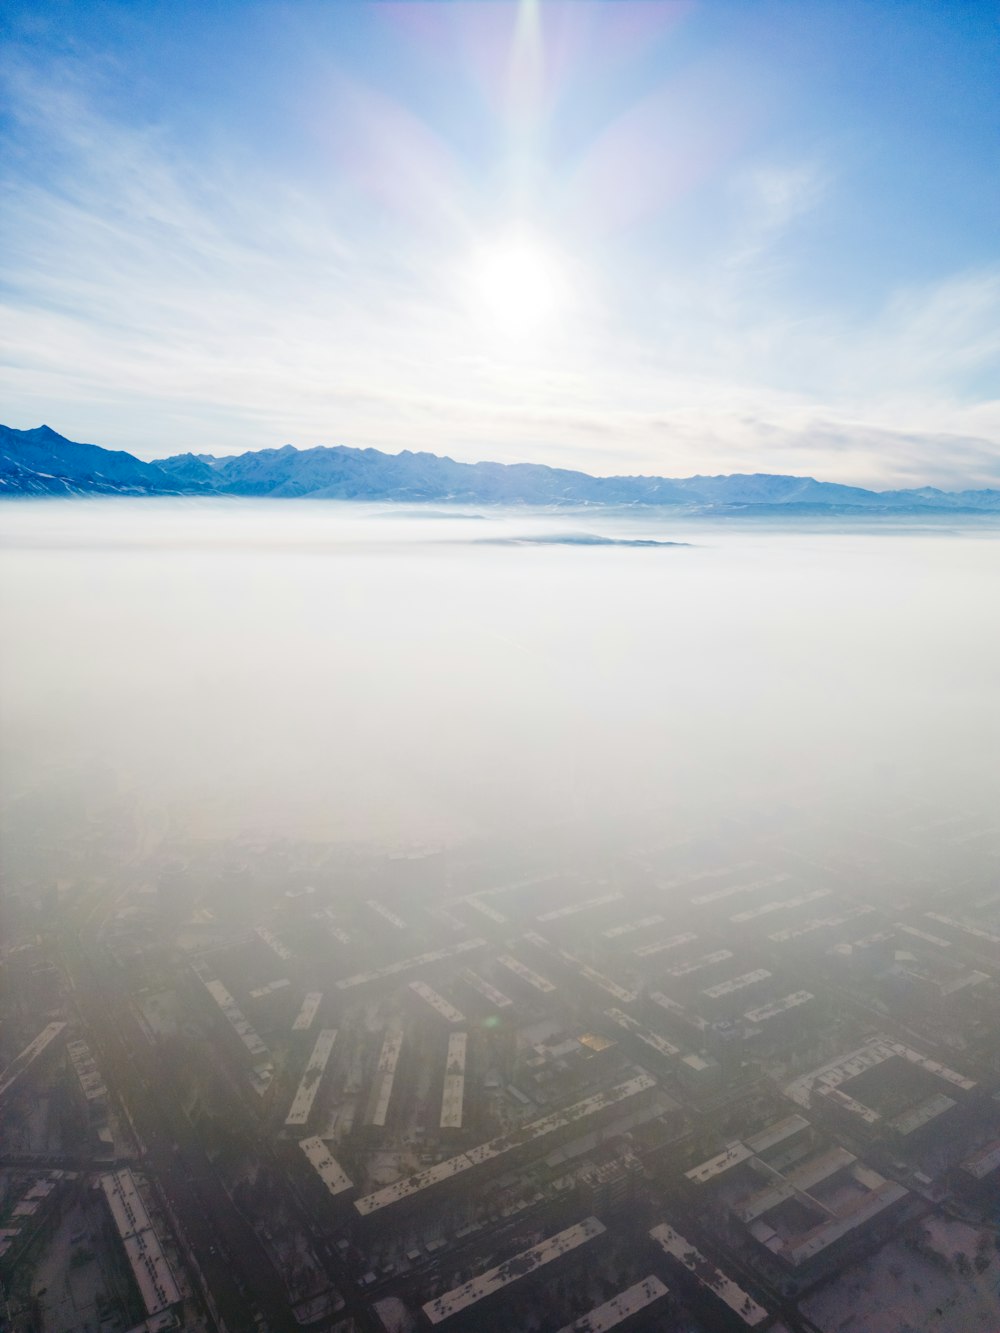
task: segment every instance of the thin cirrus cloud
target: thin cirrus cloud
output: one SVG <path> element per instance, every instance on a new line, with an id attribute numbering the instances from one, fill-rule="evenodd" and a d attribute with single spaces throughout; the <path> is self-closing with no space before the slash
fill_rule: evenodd
<path id="1" fill-rule="evenodd" d="M 573 147 L 552 155 L 584 52 L 596 46 L 593 11 L 574 31 L 571 8 L 560 10 L 545 64 L 542 28 L 521 28 L 511 62 L 486 63 L 478 116 L 509 115 L 495 135 L 517 161 L 479 162 L 403 95 L 331 66 L 326 99 L 313 107 L 304 162 L 290 166 L 255 150 L 230 127 L 198 144 L 178 137 L 168 122 L 129 117 L 104 95 L 109 70 L 98 61 L 24 53 L 10 63 L 9 100 L 15 143 L 5 174 L 4 318 L 12 343 L 0 380 L 12 425 L 39 422 L 149 457 L 183 449 L 225 452 L 292 441 L 424 448 L 468 458 L 529 459 L 605 472 L 799 471 L 868 484 L 1000 485 L 1000 409 L 993 379 L 1000 354 L 1000 267 L 980 262 L 879 289 L 865 307 L 802 295 L 822 254 L 806 243 L 812 225 L 832 226 L 849 173 L 830 145 L 777 144 L 756 132 L 767 113 L 753 80 L 727 88 L 726 60 L 705 60 L 617 102 Z M 468 257 L 515 221 L 536 231 L 562 267 L 567 295 L 561 319 L 528 346 L 496 338 L 469 302 Z M 458 49 L 476 49 L 469 15 L 389 6 L 386 20 L 408 30 L 451 24 Z"/>

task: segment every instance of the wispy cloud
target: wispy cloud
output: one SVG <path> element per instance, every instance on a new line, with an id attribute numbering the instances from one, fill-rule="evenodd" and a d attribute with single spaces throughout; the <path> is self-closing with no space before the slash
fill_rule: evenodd
<path id="1" fill-rule="evenodd" d="M 478 238 L 476 189 L 458 155 L 415 115 L 386 97 L 346 82 L 330 100 L 342 119 L 328 139 L 333 180 L 305 177 L 261 160 L 237 142 L 177 143 L 164 126 L 126 123 L 101 110 L 100 74 L 67 60 L 43 68 L 26 59 L 12 67 L 10 99 L 17 126 L 6 186 L 3 319 L 12 343 L 0 384 L 12 424 L 49 423 L 68 433 L 153 456 L 182 449 L 226 451 L 284 443 L 338 442 L 431 449 L 464 457 L 527 458 L 607 472 L 787 470 L 876 484 L 1000 484 L 1000 405 L 990 383 L 1000 357 L 1000 268 L 969 270 L 894 292 L 866 317 L 831 307 L 797 310 L 770 274 L 783 266 L 783 240 L 835 192 L 826 165 L 807 159 L 724 166 L 732 124 L 724 118 L 705 160 L 683 145 L 664 157 L 655 135 L 684 102 L 677 89 L 646 101 L 601 132 L 553 194 L 548 223 L 573 277 L 573 308 L 548 336 L 526 347 L 494 339 L 468 307 L 462 283 L 467 250 Z M 728 224 L 694 256 L 662 250 L 649 283 L 647 256 L 630 268 L 626 233 L 608 263 L 609 230 L 667 207 L 675 188 L 697 189 L 708 161 L 727 180 Z M 606 194 L 622 164 L 641 182 L 600 216 L 566 204 Z M 660 163 L 662 178 L 641 184 L 644 154 Z"/>

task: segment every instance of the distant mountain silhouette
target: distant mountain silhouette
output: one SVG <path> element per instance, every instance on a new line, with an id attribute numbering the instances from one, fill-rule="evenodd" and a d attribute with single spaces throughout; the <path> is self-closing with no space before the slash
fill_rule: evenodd
<path id="1" fill-rule="evenodd" d="M 673 479 L 642 476 L 601 477 L 539 464 L 462 463 L 426 452 L 390 454 L 345 446 L 267 449 L 226 457 L 185 453 L 145 463 L 128 453 L 70 441 L 47 426 L 22 431 L 0 425 L 0 495 L 225 495 L 280 498 L 305 497 L 320 499 L 568 506 L 672 506 L 700 512 L 993 512 L 1000 511 L 1000 490 L 943 491 L 928 487 L 880 492 L 790 475 L 740 474 Z"/>

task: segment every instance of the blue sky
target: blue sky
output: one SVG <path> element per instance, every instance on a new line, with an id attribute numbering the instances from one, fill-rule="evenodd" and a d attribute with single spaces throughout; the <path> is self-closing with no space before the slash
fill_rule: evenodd
<path id="1" fill-rule="evenodd" d="M 2 297 L 7 348 L 1 386 L 7 424 L 38 425 L 143 455 L 321 443 L 434 450 L 458 457 L 540 461 L 601 472 L 789 471 L 870 484 L 1000 484 L 1000 7 L 984 3 L 654 3 L 500 3 L 8 4 L 4 25 Z"/>

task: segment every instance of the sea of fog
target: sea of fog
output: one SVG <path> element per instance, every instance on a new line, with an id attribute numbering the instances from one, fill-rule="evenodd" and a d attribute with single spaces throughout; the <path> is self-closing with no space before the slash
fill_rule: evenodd
<path id="1" fill-rule="evenodd" d="M 112 500 L 7 502 L 0 507 L 2 791 L 7 806 L 60 775 L 85 785 L 100 770 L 140 795 L 154 822 L 407 845 L 524 831 L 575 819 L 610 827 L 638 811 L 667 823 L 677 809 L 726 813 L 766 801 L 877 801 L 888 787 L 955 804 L 1000 805 L 1000 526 L 959 520 L 697 520 L 658 512 L 462 510 L 304 501 Z"/>

